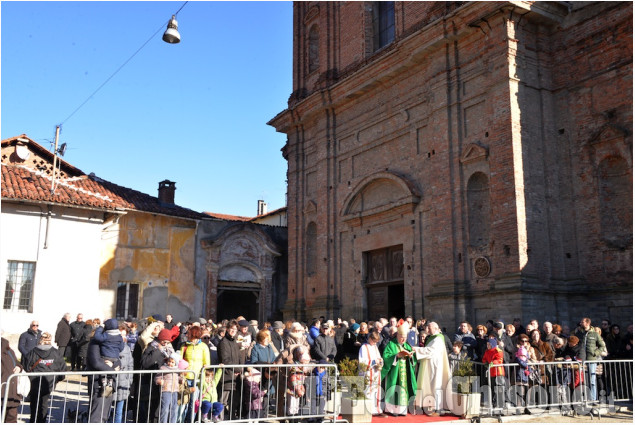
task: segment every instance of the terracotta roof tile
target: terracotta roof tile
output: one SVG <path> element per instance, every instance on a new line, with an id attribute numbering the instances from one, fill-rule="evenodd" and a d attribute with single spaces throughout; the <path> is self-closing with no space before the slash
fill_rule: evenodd
<path id="1" fill-rule="evenodd" d="M 253 218 L 249 217 L 237 216 L 232 215 L 224 214 L 209 212 L 204 212 L 207 216 L 219 219 L 233 221 L 249 221 Z"/>
<path id="2" fill-rule="evenodd" d="M 1 194 L 2 200 L 12 200 L 45 202 L 71 206 L 96 208 L 111 210 L 119 209 L 146 212 L 193 219 L 206 219 L 210 216 L 176 205 L 167 205 L 160 202 L 158 198 L 104 180 L 94 176 L 87 176 L 80 170 L 64 161 L 60 164 L 64 169 L 66 177 L 57 177 L 54 193 L 51 193 L 52 177 L 44 172 L 19 164 L 3 161 L 1 168 L 2 174 Z M 53 154 L 33 141 L 29 140 L 28 147 L 43 158 L 53 160 Z M 19 137 L 28 139 L 24 134 L 10 139 L 2 140 L 3 149 Z"/>

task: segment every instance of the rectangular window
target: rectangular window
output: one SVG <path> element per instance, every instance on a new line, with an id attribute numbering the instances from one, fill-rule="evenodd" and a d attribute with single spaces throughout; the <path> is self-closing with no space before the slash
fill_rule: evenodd
<path id="1" fill-rule="evenodd" d="M 33 285 L 35 266 L 35 262 L 10 261 L 8 263 L 7 277 L 5 285 L 5 291 L 3 305 L 3 310 L 18 311 L 22 310 L 27 311 L 31 311 L 32 307 Z"/>
<path id="2" fill-rule="evenodd" d="M 394 41 L 395 35 L 395 27 L 394 2 L 390 1 L 380 1 L 375 3 L 373 10 L 374 12 L 373 21 L 375 33 L 375 50 L 378 50 Z"/>
<path id="3" fill-rule="evenodd" d="M 128 282 L 119 282 L 117 290 L 116 309 L 116 317 L 119 319 L 125 319 L 129 317 L 138 318 L 138 312 L 139 290 L 139 284 Z"/>

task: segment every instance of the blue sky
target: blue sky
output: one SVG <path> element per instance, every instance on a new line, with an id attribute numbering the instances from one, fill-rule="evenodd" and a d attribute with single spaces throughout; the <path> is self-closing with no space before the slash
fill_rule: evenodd
<path id="1" fill-rule="evenodd" d="M 256 215 L 257 199 L 265 199 L 271 210 L 285 206 L 286 180 L 286 162 L 280 152 L 287 138 L 265 123 L 285 108 L 292 89 L 292 2 L 189 2 L 177 15 L 182 42 L 171 46 L 161 40 L 167 21 L 185 2 L 3 2 L 1 8 L 1 139 L 24 133 L 45 147 L 51 147 L 57 124 L 62 124 L 60 140 L 68 145 L 64 159 L 86 173 L 93 172 L 103 179 L 156 196 L 159 181 L 168 179 L 176 182 L 175 203 L 194 210 L 248 216 Z M 156 35 L 105 85 L 76 112 L 71 114 L 157 31 Z"/>

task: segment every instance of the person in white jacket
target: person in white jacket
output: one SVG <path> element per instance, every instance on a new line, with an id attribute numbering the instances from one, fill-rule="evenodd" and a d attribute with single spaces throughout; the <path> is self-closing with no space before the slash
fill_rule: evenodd
<path id="1" fill-rule="evenodd" d="M 374 415 L 385 417 L 381 404 L 381 372 L 383 365 L 383 359 L 378 349 L 378 343 L 380 339 L 379 333 L 374 329 L 369 332 L 367 342 L 360 347 L 358 358 L 359 364 L 359 375 L 364 377 L 364 393 L 367 400 L 370 400 L 371 408 L 371 414 Z"/>

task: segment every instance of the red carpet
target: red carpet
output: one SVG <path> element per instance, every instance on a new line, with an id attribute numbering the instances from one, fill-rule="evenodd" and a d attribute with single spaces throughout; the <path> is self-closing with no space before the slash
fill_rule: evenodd
<path id="1" fill-rule="evenodd" d="M 373 416 L 372 423 L 392 423 L 396 424 L 401 423 L 426 423 L 447 421 L 458 420 L 462 418 L 460 417 L 451 415 L 447 415 L 435 417 L 432 417 L 425 414 L 413 415 L 409 414 L 406 416 L 398 416 L 396 417 L 389 415 L 386 417 L 381 417 Z"/>

